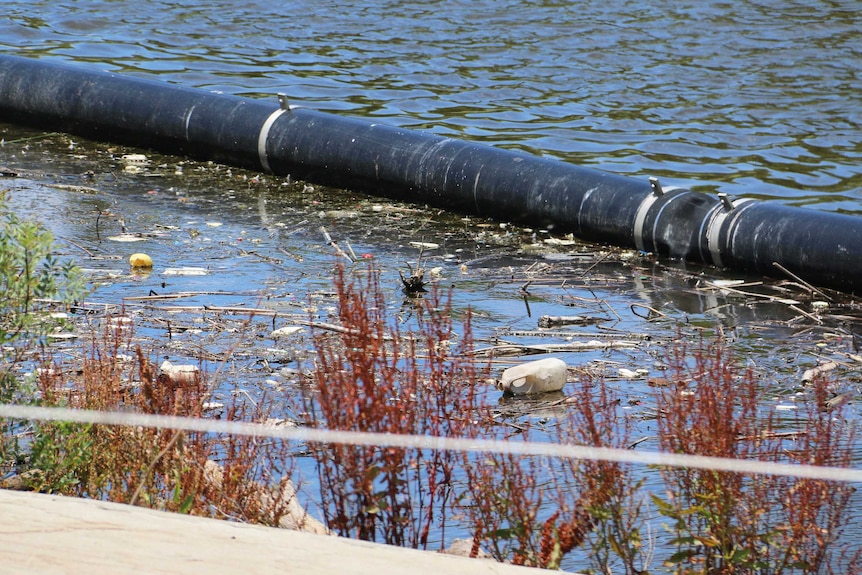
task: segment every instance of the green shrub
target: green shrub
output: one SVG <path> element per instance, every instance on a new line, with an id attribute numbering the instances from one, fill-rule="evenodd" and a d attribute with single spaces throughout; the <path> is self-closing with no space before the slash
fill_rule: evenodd
<path id="1" fill-rule="evenodd" d="M 54 236 L 37 222 L 22 219 L 9 209 L 7 201 L 8 192 L 0 190 L 0 295 L 0 369 L 0 403 L 35 401 L 35 387 L 21 378 L 19 368 L 23 361 L 35 359 L 31 352 L 38 349 L 52 331 L 60 327 L 62 320 L 52 316 L 51 312 L 82 297 L 85 291 L 82 277 L 78 268 L 70 261 L 62 262 L 54 256 Z M 18 455 L 16 423 L 0 420 L 0 470 L 7 469 Z"/>

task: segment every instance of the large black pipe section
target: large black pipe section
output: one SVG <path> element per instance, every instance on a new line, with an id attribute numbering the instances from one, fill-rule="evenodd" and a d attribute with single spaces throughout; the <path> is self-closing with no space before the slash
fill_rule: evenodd
<path id="1" fill-rule="evenodd" d="M 658 181 L 639 180 L 515 151 L 289 106 L 283 98 L 272 102 L 237 97 L 43 61 L 0 55 L 0 120 L 221 162 L 244 167 L 471 213 L 574 233 L 577 237 L 728 268 L 780 275 L 776 263 L 814 285 L 862 293 L 862 218 L 745 199 L 736 200 L 683 190 L 663 191 Z"/>

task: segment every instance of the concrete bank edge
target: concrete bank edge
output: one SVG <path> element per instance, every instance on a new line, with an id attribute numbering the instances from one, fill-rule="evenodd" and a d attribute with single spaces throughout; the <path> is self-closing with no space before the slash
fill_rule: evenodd
<path id="1" fill-rule="evenodd" d="M 55 574 L 59 573 L 96 575 L 122 573 L 219 574 L 294 572 L 309 575 L 331 573 L 366 575 L 399 572 L 415 574 L 479 575 L 483 574 L 514 575 L 537 574 L 536 570 L 483 559 L 473 559 L 328 536 L 182 515 L 114 503 L 0 489 L 0 573 Z"/>

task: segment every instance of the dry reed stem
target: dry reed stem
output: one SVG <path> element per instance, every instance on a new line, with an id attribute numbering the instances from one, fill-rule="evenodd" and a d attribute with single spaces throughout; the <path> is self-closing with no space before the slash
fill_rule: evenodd
<path id="1" fill-rule="evenodd" d="M 253 438 L 227 436 L 223 438 L 197 433 L 185 433 L 161 429 L 93 425 L 71 427 L 48 423 L 38 427 L 46 449 L 75 456 L 66 465 L 48 467 L 31 488 L 207 516 L 224 517 L 277 526 L 293 508 L 291 500 L 282 496 L 293 469 L 292 457 L 286 445 L 274 442 L 264 444 Z M 132 330 L 124 323 L 107 317 L 104 331 L 94 338 L 77 374 L 46 363 L 47 368 L 41 370 L 40 389 L 44 403 L 100 410 L 123 411 L 202 418 L 202 405 L 210 398 L 210 389 L 200 371 L 179 376 L 159 372 L 141 348 L 133 345 Z M 226 417 L 260 422 L 269 416 L 271 404 L 265 397 L 252 408 L 236 403 L 228 407 Z M 217 483 L 205 470 L 219 460 L 224 472 Z M 134 360 L 126 359 L 133 348 Z"/>
<path id="2" fill-rule="evenodd" d="M 677 555 L 674 562 L 682 572 L 725 573 L 747 572 L 757 566 L 779 572 L 794 569 L 804 573 L 831 572 L 830 555 L 843 525 L 852 488 L 846 484 L 786 477 L 763 476 L 678 468 L 663 470 L 667 489 L 667 502 L 659 502 L 663 514 L 675 519 Z M 721 341 L 708 344 L 703 341 L 691 352 L 682 344 L 672 352 L 671 368 L 676 385 L 658 390 L 659 436 L 662 449 L 670 452 L 761 460 L 765 462 L 786 461 L 845 467 L 852 463 L 852 432 L 843 425 L 841 413 L 827 413 L 817 408 L 827 397 L 827 382 L 820 376 L 813 382 L 807 417 L 795 422 L 799 432 L 791 435 L 780 433 L 774 410 L 764 414 L 761 408 L 764 391 L 753 371 L 737 369 Z M 850 563 L 860 561 L 858 551 Z"/>
<path id="3" fill-rule="evenodd" d="M 414 303 L 416 334 L 402 334 L 398 322 L 390 322 L 379 280 L 379 272 L 371 267 L 363 279 L 348 278 L 344 269 L 338 265 L 335 278 L 339 323 L 345 328 L 336 333 L 313 329 L 316 355 L 314 365 L 315 394 L 296 410 L 306 414 L 306 424 L 338 430 L 457 437 L 468 435 L 478 396 L 473 382 L 479 380 L 474 361 L 465 359 L 472 343 L 468 313 L 459 343 L 453 344 L 453 328 L 448 305 L 435 288 Z M 322 505 L 327 526 L 339 535 L 426 549 L 432 527 L 444 534 L 454 500 L 450 492 L 459 458 L 450 452 L 350 446 L 331 444 L 314 451 L 321 488 Z M 443 534 L 438 545 L 443 548 Z"/>

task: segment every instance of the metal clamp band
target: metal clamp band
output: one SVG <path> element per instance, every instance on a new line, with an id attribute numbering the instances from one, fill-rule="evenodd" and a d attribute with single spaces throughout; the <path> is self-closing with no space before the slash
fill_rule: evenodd
<path id="1" fill-rule="evenodd" d="M 740 206 L 745 203 L 753 201 L 753 198 L 744 198 L 732 201 L 725 196 L 721 198 L 721 203 L 716 206 L 714 214 L 709 220 L 706 236 L 708 249 L 709 249 L 713 265 L 720 268 L 724 267 L 721 257 L 720 242 L 720 234 L 724 226 L 725 220 Z"/>
<path id="2" fill-rule="evenodd" d="M 645 197 L 638 208 L 634 223 L 634 237 L 637 250 L 642 252 L 645 251 L 645 243 L 643 237 L 643 229 L 646 218 L 649 211 L 652 206 L 661 195 L 651 194 Z"/>
<path id="3" fill-rule="evenodd" d="M 266 150 L 266 145 L 270 129 L 275 122 L 286 110 L 281 108 L 271 113 L 262 126 L 259 134 L 258 143 L 258 151 L 260 163 L 263 170 L 268 174 L 272 174 L 272 171 L 268 161 Z"/>

